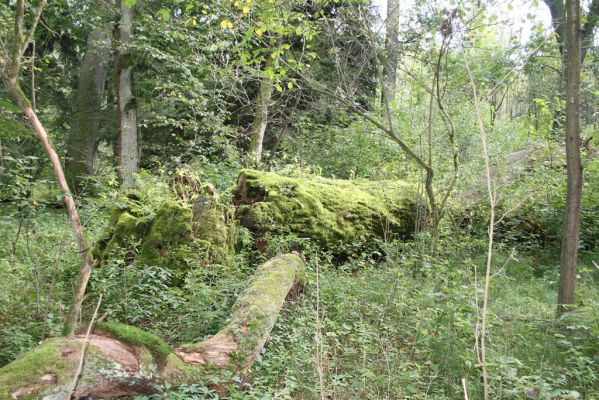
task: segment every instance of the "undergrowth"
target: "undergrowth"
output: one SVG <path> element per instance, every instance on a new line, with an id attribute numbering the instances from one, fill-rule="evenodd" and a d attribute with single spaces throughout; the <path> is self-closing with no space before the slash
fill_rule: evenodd
<path id="1" fill-rule="evenodd" d="M 341 264 L 306 240 L 295 237 L 272 238 L 263 256 L 243 247 L 234 270 L 209 265 L 191 271 L 180 286 L 173 286 L 170 272 L 158 266 L 128 266 L 115 260 L 96 272 L 90 288 L 89 308 L 95 306 L 94 298 L 101 290 L 105 296 L 100 314 L 107 320 L 132 324 L 160 334 L 171 346 L 201 340 L 214 333 L 224 323 L 229 308 L 258 264 L 275 252 L 298 250 L 308 259 L 302 295 L 286 304 L 268 343 L 254 365 L 249 378 L 229 386 L 227 399 L 360 399 L 452 399 L 463 398 L 463 378 L 472 399 L 482 398 L 482 382 L 475 344 L 475 328 L 480 316 L 485 241 L 463 236 L 442 240 L 434 257 L 427 255 L 428 242 L 382 244 L 383 253 L 355 252 Z M 586 253 L 581 256 L 577 289 L 580 304 L 561 319 L 554 318 L 558 262 L 556 254 L 543 250 L 520 252 L 517 247 L 497 245 L 491 288 L 488 351 L 491 391 L 494 399 L 537 399 L 572 398 L 593 399 L 599 397 L 599 271 L 591 262 L 599 260 L 599 254 Z M 37 207 L 23 221 L 13 256 L 12 246 L 18 227 L 16 209 L 4 208 L 0 230 L 2 239 L 0 313 L 0 360 L 1 366 L 34 347 L 41 339 L 58 335 L 77 266 L 63 211 Z M 201 381 L 180 388 L 164 387 L 151 398 L 190 399 L 220 398 L 218 392 Z M 91 206 L 84 213 L 98 212 Z M 92 227 L 92 233 L 105 227 Z"/>

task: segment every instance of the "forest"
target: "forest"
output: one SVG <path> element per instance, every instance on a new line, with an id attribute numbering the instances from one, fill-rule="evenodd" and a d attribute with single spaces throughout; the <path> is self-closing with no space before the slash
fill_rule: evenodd
<path id="1" fill-rule="evenodd" d="M 448 399 L 599 399 L 599 0 L 2 0 L 0 8 L 0 400 L 129 398 L 141 400 L 175 399 Z"/>

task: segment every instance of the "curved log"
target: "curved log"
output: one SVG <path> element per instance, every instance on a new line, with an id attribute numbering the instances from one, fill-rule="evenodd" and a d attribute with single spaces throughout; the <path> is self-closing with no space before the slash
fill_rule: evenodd
<path id="1" fill-rule="evenodd" d="M 152 393 L 154 385 L 167 382 L 176 385 L 205 379 L 208 373 L 243 374 L 247 372 L 268 338 L 287 295 L 296 282 L 303 265 L 301 258 L 293 254 L 286 254 L 275 257 L 260 266 L 232 308 L 229 320 L 218 333 L 206 341 L 181 347 L 173 351 L 156 336 L 132 327 L 120 324 L 100 324 L 91 336 L 85 355 L 85 364 L 73 394 L 74 398 L 93 397 L 113 397 Z M 0 400 L 31 398 L 48 399 L 67 399 L 78 367 L 84 336 L 75 336 L 46 340 L 34 349 L 6 366 L 0 369 Z"/>

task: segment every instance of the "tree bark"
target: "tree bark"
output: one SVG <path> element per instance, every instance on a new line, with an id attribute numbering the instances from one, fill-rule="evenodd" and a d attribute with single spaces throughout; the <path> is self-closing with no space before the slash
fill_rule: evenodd
<path id="1" fill-rule="evenodd" d="M 567 0 L 566 5 L 567 22 L 565 32 L 566 37 L 567 81 L 566 140 L 567 177 L 567 197 L 564 212 L 564 219 L 560 266 L 560 274 L 558 286 L 558 314 L 565 310 L 565 305 L 574 304 L 575 296 L 576 267 L 579 241 L 580 214 L 582 187 L 582 167 L 580 153 L 580 122 L 579 117 L 580 93 L 581 57 L 580 24 L 580 5 L 579 0 Z"/>
<path id="2" fill-rule="evenodd" d="M 120 125 L 119 148 L 120 176 L 123 188 L 135 188 L 135 175 L 138 171 L 140 158 L 138 137 L 137 114 L 137 101 L 133 93 L 133 56 L 131 47 L 133 31 L 133 8 L 128 6 L 121 0 L 119 4 L 120 12 L 119 35 L 119 53 L 116 67 L 117 73 L 117 91 Z"/>
<path id="3" fill-rule="evenodd" d="M 389 103 L 395 100 L 397 80 L 397 70 L 399 59 L 399 8 L 400 4 L 399 0 L 387 0 L 386 38 L 385 41 L 385 62 L 383 66 L 383 76 L 382 105 L 385 113 L 388 112 Z"/>
<path id="4" fill-rule="evenodd" d="M 94 174 L 94 161 L 98 138 L 98 131 L 100 124 L 100 111 L 102 104 L 110 56 L 111 42 L 111 32 L 109 26 L 103 25 L 93 30 L 88 34 L 87 47 L 80 70 L 78 84 L 70 130 L 66 140 L 67 156 L 65 163 L 65 168 L 67 176 L 67 181 L 76 194 L 83 190 L 81 177 Z"/>
<path id="5" fill-rule="evenodd" d="M 256 102 L 255 118 L 252 124 L 252 135 L 250 145 L 250 159 L 251 165 L 258 167 L 262 160 L 263 147 L 264 137 L 268 123 L 269 113 L 269 108 L 273 91 L 273 84 L 272 79 L 267 76 L 266 77 L 263 71 L 263 75 L 260 80 L 260 86 Z M 265 69 L 269 69 L 272 64 L 272 60 L 269 56 L 265 64 Z"/>
<path id="6" fill-rule="evenodd" d="M 157 343 L 158 338 L 133 328 L 118 324 L 104 325 L 91 336 L 85 358 L 85 364 L 73 394 L 73 398 L 89 398 L 127 396 L 154 393 L 153 385 L 164 383 L 179 385 L 209 378 L 219 372 L 245 375 L 265 344 L 268 338 L 288 293 L 297 282 L 298 274 L 303 267 L 303 261 L 295 254 L 286 254 L 275 257 L 259 267 L 247 286 L 232 308 L 229 320 L 218 333 L 206 341 L 176 349 L 171 353 L 163 343 Z M 47 340 L 31 351 L 0 370 L 0 400 L 28 398 L 64 398 L 69 395 L 70 387 L 76 373 L 84 336 L 72 336 Z"/>

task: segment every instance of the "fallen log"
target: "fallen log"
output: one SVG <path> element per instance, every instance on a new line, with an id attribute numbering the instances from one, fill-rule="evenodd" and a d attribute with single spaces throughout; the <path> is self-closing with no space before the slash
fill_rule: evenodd
<path id="1" fill-rule="evenodd" d="M 83 368 L 73 394 L 73 398 L 90 398 L 127 396 L 154 393 L 153 385 L 167 383 L 174 385 L 195 382 L 217 374 L 224 376 L 246 374 L 266 342 L 287 295 L 298 279 L 298 273 L 303 267 L 303 261 L 295 254 L 285 254 L 273 258 L 259 267 L 245 289 L 232 308 L 229 320 L 218 333 L 204 342 L 187 345 L 172 351 L 159 337 L 130 326 L 111 323 L 99 324 L 89 339 Z M 34 349 L 6 366 L 0 369 L 0 400 L 8 400 L 29 398 L 48 399 L 69 399 L 71 385 L 76 374 L 85 336 L 79 335 L 46 340 Z"/>
<path id="2" fill-rule="evenodd" d="M 278 234 L 292 233 L 313 240 L 321 247 L 341 253 L 360 244 L 368 244 L 377 239 L 388 240 L 393 238 L 406 239 L 412 235 L 415 224 L 417 195 L 415 185 L 402 181 L 361 181 L 318 178 L 304 179 L 287 177 L 272 173 L 246 169 L 241 171 L 233 195 L 233 201 L 237 208 L 237 217 L 242 225 L 259 234 L 273 233 Z"/>

